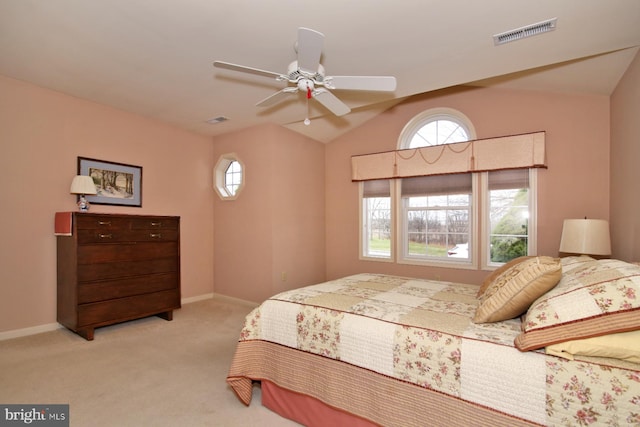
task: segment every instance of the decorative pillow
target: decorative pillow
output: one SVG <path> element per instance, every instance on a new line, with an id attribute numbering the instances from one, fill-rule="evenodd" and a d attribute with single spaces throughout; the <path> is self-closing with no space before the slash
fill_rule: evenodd
<path id="1" fill-rule="evenodd" d="M 640 266 L 613 259 L 584 261 L 578 266 L 564 273 L 562 278 L 556 287 L 536 300 L 531 306 L 523 319 L 522 332 L 515 340 L 515 346 L 522 351 L 534 350 L 557 343 L 571 340 L 601 336 L 640 329 Z"/>
<path id="2" fill-rule="evenodd" d="M 523 256 L 511 260 L 504 264 L 500 267 L 495 270 L 486 277 L 482 283 L 476 295 L 479 299 L 483 295 L 486 290 L 491 283 L 502 274 L 513 266 L 518 264 L 528 259 L 533 258 L 530 256 Z"/>
<path id="3" fill-rule="evenodd" d="M 489 285 L 480 299 L 480 304 L 473 319 L 474 323 L 487 323 L 510 319 L 518 316 L 527 311 L 531 303 L 557 284 L 562 274 L 562 266 L 560 260 L 546 256 L 540 256 L 531 258 L 515 264 L 510 267 L 500 275 Z"/>
<path id="4" fill-rule="evenodd" d="M 546 347 L 546 353 L 573 360 L 575 355 L 602 357 L 620 359 L 636 363 L 640 363 L 640 330 L 633 331 L 606 335 L 598 337 L 569 341 L 551 345 Z"/>

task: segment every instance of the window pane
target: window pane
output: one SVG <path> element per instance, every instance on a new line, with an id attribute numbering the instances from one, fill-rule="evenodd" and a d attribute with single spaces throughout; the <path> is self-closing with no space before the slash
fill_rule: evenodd
<path id="1" fill-rule="evenodd" d="M 425 256 L 427 253 L 427 246 L 424 238 L 421 240 L 409 240 L 408 250 L 408 254 L 411 255 Z"/>
<path id="2" fill-rule="evenodd" d="M 426 211 L 422 210 L 412 210 L 408 212 L 407 223 L 408 253 L 414 255 L 422 255 L 426 254 Z"/>
<path id="3" fill-rule="evenodd" d="M 515 258 L 528 254 L 529 193 L 528 188 L 528 171 L 502 171 L 489 173 L 489 192 L 490 246 L 490 262 L 495 263 L 503 263 Z"/>
<path id="4" fill-rule="evenodd" d="M 428 206 L 434 208 L 439 207 L 443 207 L 448 205 L 448 200 L 449 200 L 448 196 L 444 195 L 445 196 L 432 196 L 428 197 Z"/>
<path id="5" fill-rule="evenodd" d="M 464 128 L 454 121 L 443 119 L 434 119 L 423 126 L 417 131 L 410 141 L 409 148 L 414 148 L 444 144 L 467 141 L 469 138 Z"/>
<path id="6" fill-rule="evenodd" d="M 408 198 L 409 207 L 424 207 L 428 206 L 427 202 L 429 198 L 425 197 L 410 197 L 412 198 Z"/>
<path id="7" fill-rule="evenodd" d="M 378 180 L 376 181 L 368 181 L 363 183 L 363 197 L 362 201 L 363 223 L 362 244 L 364 256 L 371 257 L 391 258 L 391 213 L 390 180 Z"/>
<path id="8" fill-rule="evenodd" d="M 428 213 L 428 223 L 429 231 L 433 233 L 434 232 L 446 232 L 446 211 L 436 210 L 430 210 Z"/>
<path id="9" fill-rule="evenodd" d="M 468 245 L 471 231 L 470 227 L 471 197 L 472 187 L 470 174 L 447 175 L 448 181 L 441 176 L 413 178 L 403 180 L 401 187 L 402 191 L 404 229 L 406 238 L 404 252 L 407 257 L 415 259 L 442 259 L 459 258 L 463 261 L 470 260 Z"/>
<path id="10" fill-rule="evenodd" d="M 448 214 L 447 221 L 448 232 L 451 234 L 466 234 L 469 230 L 469 215 L 468 211 L 464 210 L 448 210 L 447 213 Z"/>
<path id="11" fill-rule="evenodd" d="M 390 257 L 391 253 L 391 221 L 390 198 L 373 197 L 364 199 L 365 209 L 365 230 L 364 255 L 378 257 Z"/>
<path id="12" fill-rule="evenodd" d="M 242 182 L 242 168 L 241 164 L 237 161 L 232 161 L 227 168 L 225 172 L 225 187 L 230 195 L 235 195 Z"/>

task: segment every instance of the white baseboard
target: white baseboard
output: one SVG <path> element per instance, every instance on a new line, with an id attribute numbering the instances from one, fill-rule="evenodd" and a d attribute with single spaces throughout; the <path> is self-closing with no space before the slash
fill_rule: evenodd
<path id="1" fill-rule="evenodd" d="M 232 303 L 253 307 L 256 307 L 260 304 L 255 302 L 237 298 L 215 293 L 208 293 L 201 295 L 182 299 L 181 302 L 183 304 L 187 304 L 205 300 L 210 299 L 214 299 L 222 301 L 226 301 Z"/>
<path id="2" fill-rule="evenodd" d="M 242 305 L 253 307 L 256 307 L 260 304 L 258 303 L 241 299 L 224 295 L 214 293 L 213 298 L 221 301 L 225 301 Z"/>
<path id="3" fill-rule="evenodd" d="M 207 293 L 209 294 L 205 294 L 193 297 L 185 298 L 181 299 L 181 304 L 187 304 L 213 298 L 215 294 L 211 293 Z"/>
<path id="4" fill-rule="evenodd" d="M 0 332 L 0 341 L 48 332 L 63 328 L 62 324 L 56 323 L 51 323 L 37 326 Z M 197 296 L 181 299 L 181 304 L 187 304 L 214 298 L 220 300 L 248 306 L 255 307 L 259 305 L 258 303 L 218 294 L 213 293 L 210 293 Z"/>
<path id="5" fill-rule="evenodd" d="M 0 341 L 32 335 L 47 332 L 53 331 L 64 327 L 58 323 L 50 323 L 52 324 L 47 324 L 31 327 L 13 330 L 2 332 L 0 332 Z"/>

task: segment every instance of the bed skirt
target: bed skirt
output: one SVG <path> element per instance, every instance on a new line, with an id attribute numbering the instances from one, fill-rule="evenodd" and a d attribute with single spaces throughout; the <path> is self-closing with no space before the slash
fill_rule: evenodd
<path id="1" fill-rule="evenodd" d="M 383 375 L 339 361 L 264 341 L 254 340 L 239 342 L 227 379 L 228 383 L 242 402 L 249 406 L 252 396 L 252 381 L 267 381 L 284 390 L 319 401 L 330 409 L 349 414 L 378 425 L 408 427 L 466 425 L 509 427 L 539 425 L 458 398 Z M 273 410 L 288 418 L 293 414 L 280 413 L 278 407 L 283 405 L 273 404 Z"/>
<path id="2" fill-rule="evenodd" d="M 379 425 L 367 420 L 329 406 L 318 400 L 311 397 L 284 389 L 267 380 L 261 380 L 262 405 L 283 417 L 294 421 L 307 427 L 345 426 L 354 427 L 377 427 Z"/>

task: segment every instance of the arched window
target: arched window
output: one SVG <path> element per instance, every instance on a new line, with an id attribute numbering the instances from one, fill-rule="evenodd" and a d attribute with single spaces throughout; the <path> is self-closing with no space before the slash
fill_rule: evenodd
<path id="1" fill-rule="evenodd" d="M 402 131 L 398 141 L 398 149 L 414 148 L 460 142 L 476 139 L 475 130 L 470 120 L 462 113 L 456 110 L 448 108 L 438 108 L 425 111 L 419 114 L 409 121 Z"/>

